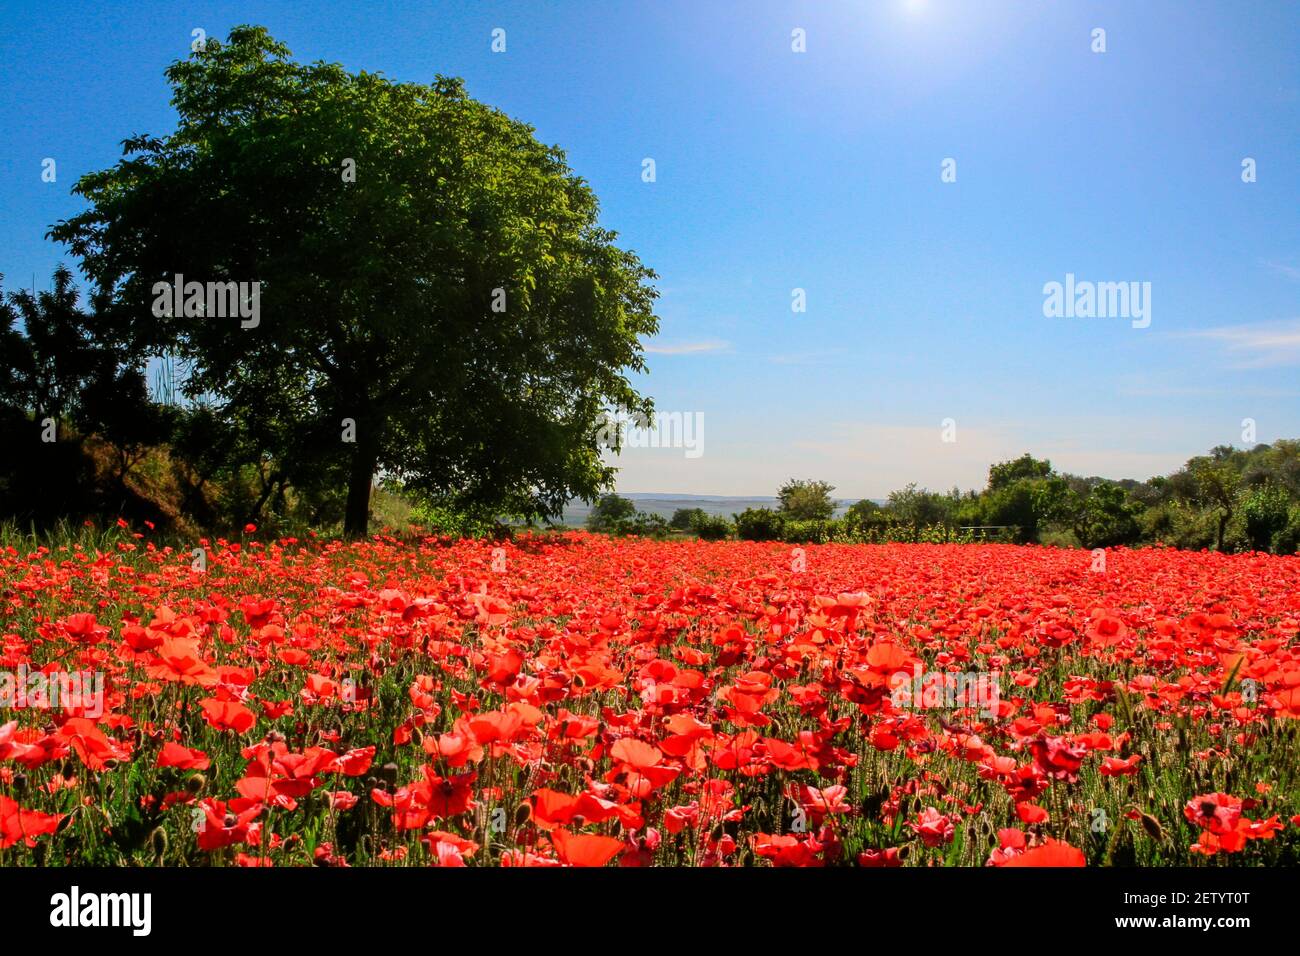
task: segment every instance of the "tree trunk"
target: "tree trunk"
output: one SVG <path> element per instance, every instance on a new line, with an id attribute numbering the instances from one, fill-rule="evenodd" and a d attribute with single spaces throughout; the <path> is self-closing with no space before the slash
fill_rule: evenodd
<path id="1" fill-rule="evenodd" d="M 372 483 L 378 459 L 378 435 L 374 433 L 373 426 L 367 427 L 358 420 L 358 433 L 350 470 L 344 524 L 344 535 L 349 538 L 364 538 L 368 532 L 369 510 Z"/>

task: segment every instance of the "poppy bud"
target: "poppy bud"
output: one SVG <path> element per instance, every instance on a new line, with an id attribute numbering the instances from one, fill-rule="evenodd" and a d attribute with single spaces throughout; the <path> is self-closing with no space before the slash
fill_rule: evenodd
<path id="1" fill-rule="evenodd" d="M 158 827 L 151 832 L 150 837 L 150 842 L 155 856 L 160 862 L 166 852 L 168 844 L 168 839 L 167 834 L 164 828 Z"/>
<path id="2" fill-rule="evenodd" d="M 207 778 L 202 774 L 195 774 L 187 779 L 185 786 L 187 791 L 191 794 L 196 796 L 205 790 L 207 783 Z"/>
<path id="3" fill-rule="evenodd" d="M 1145 813 L 1141 813 L 1141 823 L 1144 830 L 1151 838 L 1158 840 L 1163 841 L 1165 835 L 1161 823 L 1154 817 Z"/>
<path id="4" fill-rule="evenodd" d="M 21 794 L 26 790 L 28 783 L 28 779 L 27 775 L 23 773 L 19 773 L 14 776 L 12 783 L 12 787 L 15 793 Z"/>
<path id="5" fill-rule="evenodd" d="M 514 823 L 516 827 L 521 827 L 532 817 L 531 808 L 527 802 L 522 802 L 516 809 L 514 816 Z"/>

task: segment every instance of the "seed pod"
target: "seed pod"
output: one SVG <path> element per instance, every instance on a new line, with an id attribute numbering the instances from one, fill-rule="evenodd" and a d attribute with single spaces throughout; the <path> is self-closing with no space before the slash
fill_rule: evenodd
<path id="1" fill-rule="evenodd" d="M 156 859 L 160 864 L 166 852 L 168 845 L 168 839 L 166 831 L 163 827 L 158 827 L 151 832 L 150 837 L 150 842 Z"/>
<path id="2" fill-rule="evenodd" d="M 1149 836 L 1158 841 L 1163 841 L 1165 836 L 1163 828 L 1159 820 L 1147 813 L 1142 813 L 1140 818 L 1143 829 Z"/>

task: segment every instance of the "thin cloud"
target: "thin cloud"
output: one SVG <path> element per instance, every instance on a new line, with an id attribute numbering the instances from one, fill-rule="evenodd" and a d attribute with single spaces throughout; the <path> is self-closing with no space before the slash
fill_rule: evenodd
<path id="1" fill-rule="evenodd" d="M 1300 318 L 1280 322 L 1247 324 L 1213 328 L 1191 333 L 1193 337 L 1209 339 L 1221 344 L 1229 355 L 1237 359 L 1235 368 L 1259 368 L 1300 364 Z"/>
<path id="2" fill-rule="evenodd" d="M 729 343 L 722 340 L 705 340 L 704 341 L 673 343 L 667 343 L 656 345 L 645 345 L 645 351 L 652 354 L 673 355 L 699 354 L 719 351 L 727 348 Z"/>
<path id="3" fill-rule="evenodd" d="M 1264 262 L 1267 267 L 1282 274 L 1291 279 L 1300 280 L 1300 267 L 1295 266 L 1284 263 L 1269 260 Z"/>

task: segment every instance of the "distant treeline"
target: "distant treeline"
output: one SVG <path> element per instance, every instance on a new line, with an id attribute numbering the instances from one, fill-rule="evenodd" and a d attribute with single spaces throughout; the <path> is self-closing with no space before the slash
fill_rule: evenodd
<path id="1" fill-rule="evenodd" d="M 842 517 L 834 518 L 833 486 L 821 481 L 790 480 L 779 490 L 777 508 L 749 508 L 727 520 L 696 509 L 682 508 L 669 520 L 637 511 L 633 502 L 612 494 L 599 501 L 587 523 L 591 529 L 615 533 L 663 535 L 679 530 L 710 539 L 728 538 L 791 543 L 997 541 L 1052 544 L 1090 548 L 1161 543 L 1179 548 L 1295 554 L 1300 548 L 1300 440 L 1280 440 L 1243 450 L 1224 445 L 1191 459 L 1174 473 L 1141 481 L 1130 479 L 1116 481 L 1057 472 L 1049 461 L 1028 455 L 992 465 L 984 490 L 935 492 L 911 484 L 890 494 L 885 504 L 859 500 Z"/>

